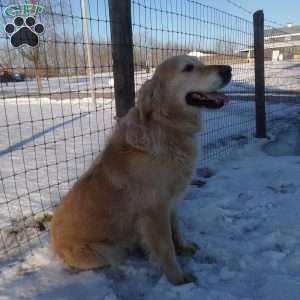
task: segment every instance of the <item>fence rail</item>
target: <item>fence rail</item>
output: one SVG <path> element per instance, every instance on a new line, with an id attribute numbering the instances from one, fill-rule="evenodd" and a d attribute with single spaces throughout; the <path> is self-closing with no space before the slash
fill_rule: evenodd
<path id="1" fill-rule="evenodd" d="M 15 48 L 11 45 L 11 38 L 23 27 L 16 26 L 14 17 L 2 15 L 0 44 L 0 258 L 31 248 L 35 242 L 43 242 L 50 217 L 48 213 L 52 211 L 63 195 L 102 149 L 115 124 L 115 116 L 121 117 L 130 106 L 134 105 L 134 93 L 153 73 L 157 65 L 170 56 L 182 54 L 194 55 L 207 64 L 230 64 L 233 69 L 233 81 L 225 90 L 231 99 L 231 104 L 221 111 L 204 114 L 206 129 L 201 133 L 202 147 L 201 165 L 205 166 L 215 159 L 227 154 L 237 145 L 254 139 L 256 130 L 255 89 L 265 78 L 265 112 L 269 126 L 294 104 L 299 102 L 300 72 L 300 48 L 290 39 L 286 48 L 281 48 L 284 41 L 276 39 L 290 37 L 290 29 L 265 26 L 261 31 L 265 36 L 259 57 L 265 68 L 265 75 L 255 83 L 253 22 L 193 0 L 176 1 L 164 0 L 155 1 L 145 0 L 122 1 L 106 0 L 74 1 L 66 0 L 38 1 L 45 9 L 44 14 L 35 17 L 35 22 L 44 25 L 44 34 L 37 34 L 40 41 L 36 48 L 25 47 Z M 1 10 L 13 3 L 23 3 L 20 1 L 0 1 Z M 15 30 L 10 34 L 5 31 L 6 24 L 12 24 Z M 24 15 L 27 11 L 18 9 L 17 14 Z M 27 16 L 22 16 L 25 23 Z"/>

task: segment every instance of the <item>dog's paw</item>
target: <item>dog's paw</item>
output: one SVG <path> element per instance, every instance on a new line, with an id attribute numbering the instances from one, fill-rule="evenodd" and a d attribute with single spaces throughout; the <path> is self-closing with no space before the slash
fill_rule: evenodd
<path id="1" fill-rule="evenodd" d="M 207 184 L 206 183 L 206 182 L 202 180 L 198 179 L 193 179 L 190 184 L 190 185 L 194 186 L 201 187 Z"/>
<path id="2" fill-rule="evenodd" d="M 197 282 L 198 280 L 196 276 L 189 272 L 185 272 L 187 273 L 184 273 L 184 280 L 183 284 L 191 283 L 193 282 Z"/>
<path id="3" fill-rule="evenodd" d="M 173 284 L 174 285 L 181 285 L 190 283 L 195 282 L 197 282 L 198 278 L 191 273 L 189 272 L 184 272 L 178 277 L 168 277 L 169 282 Z"/>
<path id="4" fill-rule="evenodd" d="M 181 245 L 176 247 L 176 254 L 180 256 L 192 256 L 200 249 L 198 245 L 197 244 L 193 242 L 188 241 Z"/>

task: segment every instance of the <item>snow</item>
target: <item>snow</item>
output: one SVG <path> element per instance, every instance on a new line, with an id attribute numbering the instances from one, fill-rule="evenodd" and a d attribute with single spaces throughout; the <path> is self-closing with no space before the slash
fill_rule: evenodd
<path id="1" fill-rule="evenodd" d="M 32 95 L 45 97 L 51 95 L 59 100 L 62 98 L 69 98 L 71 94 L 78 97 L 87 93 L 89 89 L 89 76 L 80 76 L 54 77 L 42 80 L 42 89 L 38 90 L 36 80 L 27 80 L 23 82 L 12 82 L 5 84 L 2 83 L 0 87 L 2 97 L 18 97 L 22 98 L 26 95 Z M 265 67 L 266 87 L 268 91 L 290 91 L 299 91 L 299 64 L 294 60 L 289 61 L 283 61 L 277 62 L 265 61 Z M 254 89 L 254 64 L 250 63 L 232 64 L 234 79 L 226 90 L 232 92 L 240 92 L 242 97 L 245 92 L 253 93 Z M 114 84 L 112 72 L 103 72 L 94 75 L 95 81 L 95 88 L 96 94 L 102 95 L 107 94 L 111 95 L 113 90 L 113 84 Z M 148 73 L 144 70 L 134 72 L 134 78 L 137 90 L 144 81 L 152 76 L 155 70 L 153 67 Z"/>
<path id="2" fill-rule="evenodd" d="M 21 96 L 25 88 L 35 90 L 34 82 L 19 83 L 1 87 L 1 93 L 6 97 L 0 101 L 0 300 L 13 299 L 103 299 L 107 300 L 134 299 L 196 299 L 221 300 L 280 299 L 289 300 L 298 299 L 300 294 L 300 206 L 299 202 L 300 190 L 299 179 L 300 167 L 300 122 L 299 105 L 294 101 L 299 89 L 299 71 L 296 65 L 289 62 L 266 63 L 268 99 L 267 111 L 270 140 L 256 140 L 253 135 L 255 127 L 254 103 L 248 99 L 253 95 L 253 64 L 233 65 L 233 81 L 225 91 L 233 97 L 230 104 L 218 112 L 204 112 L 204 129 L 199 138 L 201 142 L 201 154 L 195 179 L 208 182 L 203 186 L 191 185 L 183 201 L 179 205 L 180 220 L 185 236 L 201 245 L 201 251 L 191 258 L 180 258 L 180 263 L 197 276 L 199 282 L 175 287 L 170 285 L 158 269 L 143 257 L 132 257 L 123 265 L 101 271 L 77 272 L 67 269 L 51 250 L 47 232 L 42 232 L 48 212 L 52 210 L 61 197 L 84 171 L 103 148 L 115 122 L 115 111 L 112 99 L 97 95 L 96 111 L 91 98 L 77 97 L 58 99 L 44 97 L 13 96 L 14 88 Z M 47 87 L 46 81 L 44 93 L 62 90 L 76 92 L 88 84 L 85 76 L 71 78 L 71 85 L 60 78 L 53 78 Z M 97 89 L 111 91 L 105 80 L 109 80 L 111 74 L 99 74 Z M 152 74 L 135 73 L 137 87 Z M 9 256 L 19 249 L 21 244 L 23 249 L 20 256 Z"/>
<path id="3" fill-rule="evenodd" d="M 94 111 L 93 103 L 90 98 L 58 101 L 51 101 L 47 98 L 17 98 L 12 98 L 0 103 L 0 179 L 0 229 L 11 225 L 11 219 L 19 220 L 26 216 L 34 215 L 42 211 L 51 210 L 72 184 L 84 171 L 103 148 L 115 122 L 114 118 L 115 114 L 114 105 L 111 99 L 97 99 L 97 112 Z M 250 101 L 244 101 L 232 100 L 228 106 L 218 112 L 208 112 L 204 114 L 204 129 L 201 138 L 202 155 L 200 163 L 208 165 L 210 161 L 227 153 L 233 145 L 242 143 L 252 136 L 255 125 L 254 110 L 254 103 Z M 281 117 L 285 112 L 294 107 L 281 104 L 267 105 L 268 111 L 275 111 L 271 119 Z M 0 257 L 1 255 L 1 241 L 0 243 Z M 12 240 L 9 244 L 13 244 Z"/>
<path id="4" fill-rule="evenodd" d="M 143 257 L 131 256 L 125 264 L 100 271 L 77 272 L 69 269 L 54 255 L 49 244 L 48 237 L 43 237 L 42 246 L 37 246 L 23 257 L 2 263 L 0 277 L 0 299 L 102 299 L 109 300 L 132 299 L 167 299 L 248 300 L 252 299 L 289 300 L 299 299 L 300 291 L 300 186 L 300 156 L 295 152 L 287 151 L 282 132 L 289 132 L 288 139 L 294 139 L 299 135 L 300 107 L 295 105 L 290 112 L 281 116 L 282 120 L 274 123 L 271 132 L 271 139 L 255 140 L 255 143 L 245 143 L 236 147 L 232 153 L 210 164 L 211 171 L 209 176 L 205 176 L 206 172 L 196 172 L 207 184 L 200 188 L 192 186 L 188 190 L 184 200 L 178 206 L 181 226 L 187 239 L 196 241 L 202 249 L 193 257 L 178 258 L 184 269 L 192 272 L 198 278 L 198 282 L 179 286 L 171 286 L 155 266 Z M 277 151 L 271 152 L 272 147 Z"/>

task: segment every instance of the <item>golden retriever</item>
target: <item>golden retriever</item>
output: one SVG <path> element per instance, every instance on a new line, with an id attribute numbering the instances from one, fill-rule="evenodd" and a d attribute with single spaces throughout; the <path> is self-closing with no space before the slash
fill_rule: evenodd
<path id="1" fill-rule="evenodd" d="M 201 128 L 201 110 L 205 108 L 214 109 L 222 107 L 227 100 L 226 96 L 216 92 L 231 80 L 231 67 L 223 65 L 204 65 L 195 57 L 183 55 L 170 58 L 158 66 L 152 78 L 143 84 L 139 92 L 137 104 L 117 125 L 105 149 L 88 170 L 74 185 L 61 202 L 54 215 L 51 226 L 52 243 L 55 251 L 68 265 L 84 270 L 103 267 L 118 263 L 125 257 L 128 251 L 138 245 L 144 247 L 157 261 L 169 281 L 174 284 L 180 284 L 196 280 L 194 276 L 182 270 L 176 259 L 176 254 L 193 255 L 198 248 L 195 243 L 185 241 L 181 235 L 176 221 L 175 204 L 181 198 L 192 177 L 197 157 L 197 134 Z"/>

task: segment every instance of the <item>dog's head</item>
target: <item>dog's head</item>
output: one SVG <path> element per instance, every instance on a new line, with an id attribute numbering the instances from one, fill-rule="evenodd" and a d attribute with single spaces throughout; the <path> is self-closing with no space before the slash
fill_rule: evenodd
<path id="1" fill-rule="evenodd" d="M 147 122 L 153 114 L 160 115 L 169 121 L 179 122 L 193 117 L 202 109 L 217 109 L 223 107 L 228 100 L 227 96 L 217 91 L 229 83 L 231 79 L 231 67 L 226 65 L 205 65 L 200 62 L 198 58 L 191 56 L 183 55 L 174 57 L 168 59 L 158 66 L 152 78 L 144 83 L 139 92 L 138 103 L 138 107 L 142 121 Z"/>

